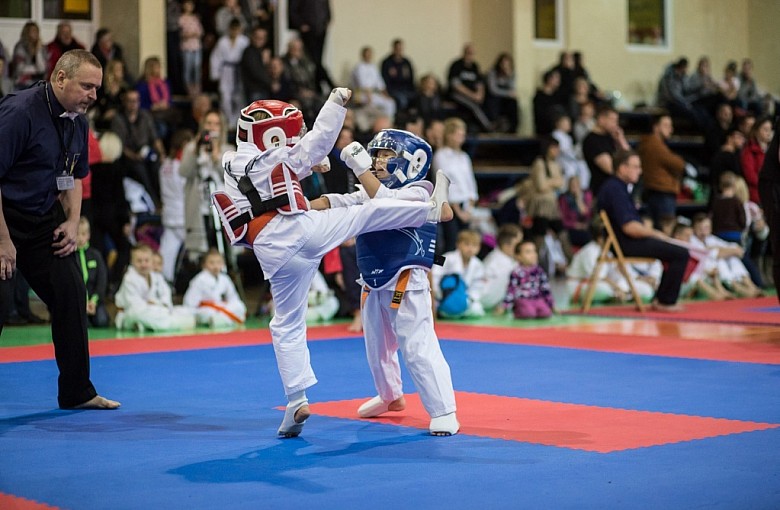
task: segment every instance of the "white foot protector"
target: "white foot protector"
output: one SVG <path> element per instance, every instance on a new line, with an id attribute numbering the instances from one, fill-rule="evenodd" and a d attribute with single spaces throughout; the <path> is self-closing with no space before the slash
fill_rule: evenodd
<path id="1" fill-rule="evenodd" d="M 308 404 L 308 400 L 304 398 L 287 404 L 283 420 L 278 430 L 278 435 L 287 438 L 297 437 L 301 432 L 306 420 L 310 415 Z"/>
<path id="2" fill-rule="evenodd" d="M 457 434 L 460 426 L 457 420 L 455 411 L 444 415 L 433 418 L 431 420 L 429 428 L 430 434 L 436 436 L 449 436 Z"/>
<path id="3" fill-rule="evenodd" d="M 359 416 L 363 418 L 370 418 L 382 415 L 387 412 L 399 412 L 404 410 L 406 408 L 404 395 L 392 401 L 383 402 L 380 396 L 376 396 L 362 404 L 359 408 L 358 411 Z"/>
<path id="4" fill-rule="evenodd" d="M 389 406 L 390 402 L 384 402 L 379 396 L 375 396 L 361 405 L 358 410 L 358 415 L 362 418 L 372 418 L 383 414 L 389 411 Z"/>
<path id="5" fill-rule="evenodd" d="M 450 183 L 449 179 L 442 170 L 438 170 L 436 177 L 436 183 L 431 196 L 432 209 L 428 212 L 427 221 L 438 223 L 441 218 L 442 207 L 444 203 L 448 202 L 448 194 Z"/>

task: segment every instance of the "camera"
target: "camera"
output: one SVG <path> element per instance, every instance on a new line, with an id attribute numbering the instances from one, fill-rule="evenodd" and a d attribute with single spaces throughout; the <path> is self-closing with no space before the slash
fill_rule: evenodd
<path id="1" fill-rule="evenodd" d="M 198 143 L 199 147 L 203 148 L 209 152 L 212 150 L 212 145 L 211 134 L 207 131 L 202 133 L 199 139 Z"/>

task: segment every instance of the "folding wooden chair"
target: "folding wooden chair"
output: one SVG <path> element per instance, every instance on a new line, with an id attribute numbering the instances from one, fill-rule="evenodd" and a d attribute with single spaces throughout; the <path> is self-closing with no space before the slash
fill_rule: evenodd
<path id="1" fill-rule="evenodd" d="M 606 232 L 606 238 L 599 257 L 588 282 L 588 288 L 582 306 L 582 312 L 588 312 L 591 306 L 596 287 L 600 270 L 603 264 L 607 263 L 614 262 L 628 283 L 636 308 L 641 312 L 645 311 L 645 306 L 626 268 L 626 264 L 639 263 L 651 263 L 657 259 L 649 257 L 625 257 L 616 237 L 608 216 L 603 209 L 599 213 Z"/>

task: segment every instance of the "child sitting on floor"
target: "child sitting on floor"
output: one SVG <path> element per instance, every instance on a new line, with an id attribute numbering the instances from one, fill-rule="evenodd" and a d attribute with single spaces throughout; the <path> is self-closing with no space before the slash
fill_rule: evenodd
<path id="1" fill-rule="evenodd" d="M 221 253 L 212 247 L 206 254 L 203 259 L 201 271 L 191 280 L 183 298 L 183 303 L 186 307 L 195 310 L 197 324 L 212 327 L 225 327 L 243 324 L 246 319 L 246 307 L 239 295 L 233 282 L 225 272 L 225 262 Z"/>
<path id="2" fill-rule="evenodd" d="M 553 314 L 555 309 L 549 281 L 546 274 L 539 264 L 536 246 L 533 241 L 528 240 L 520 243 L 516 250 L 516 257 L 518 264 L 511 276 L 504 303 L 505 310 L 513 310 L 515 318 L 548 318 Z"/>
<path id="3" fill-rule="evenodd" d="M 485 268 L 483 263 L 477 256 L 481 248 L 481 234 L 468 228 L 457 233 L 456 250 L 444 254 L 445 261 L 442 266 L 434 265 L 432 269 L 432 276 L 434 296 L 438 301 L 438 312 L 440 316 L 449 318 L 480 317 L 484 315 L 484 310 L 480 301 L 485 285 Z M 462 301 L 463 306 L 449 307 L 442 284 L 452 281 L 451 275 L 458 275 L 457 280 L 465 286 L 466 299 Z"/>
<path id="4" fill-rule="evenodd" d="M 154 272 L 152 266 L 153 250 L 148 245 L 140 243 L 132 248 L 131 255 L 131 262 L 115 295 L 115 301 L 118 311 L 115 321 L 117 329 L 134 330 L 172 331 L 195 328 L 195 315 L 193 311 L 180 306 L 173 306 L 171 290 L 161 273 Z"/>

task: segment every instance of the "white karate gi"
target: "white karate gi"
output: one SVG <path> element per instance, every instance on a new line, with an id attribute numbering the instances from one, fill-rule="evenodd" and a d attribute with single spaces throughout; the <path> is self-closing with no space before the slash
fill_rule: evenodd
<path id="1" fill-rule="evenodd" d="M 177 257 L 185 238 L 184 188 L 186 179 L 179 174 L 180 160 L 173 158 L 165 158 L 160 169 L 160 189 L 162 205 L 161 219 L 163 227 L 163 231 L 160 241 L 160 254 L 163 260 L 163 274 L 166 280 L 170 282 L 174 280 L 174 275 Z"/>
<path id="2" fill-rule="evenodd" d="M 517 261 L 511 256 L 503 252 L 497 247 L 490 252 L 485 258 L 483 262 L 485 269 L 485 282 L 484 291 L 481 297 L 481 302 L 484 309 L 489 310 L 502 303 L 506 295 L 510 279 L 511 274 L 517 265 Z"/>
<path id="3" fill-rule="evenodd" d="M 115 295 L 115 304 L 119 310 L 116 319 L 117 329 L 131 330 L 135 329 L 159 331 L 171 331 L 195 328 L 195 315 L 193 311 L 181 306 L 173 306 L 171 290 L 161 273 L 152 272 L 148 279 L 137 272 L 134 267 L 129 266 Z"/>
<path id="4" fill-rule="evenodd" d="M 602 246 L 592 240 L 574 254 L 570 263 L 566 270 L 568 295 L 571 303 L 581 303 L 587 294 L 590 279 L 602 250 Z M 615 298 L 614 288 L 604 280 L 609 277 L 618 277 L 617 283 L 624 282 L 625 278 L 616 270 L 617 276 L 612 271 L 614 263 L 605 263 L 600 267 L 593 298 L 594 303 L 604 302 Z"/>
<path id="5" fill-rule="evenodd" d="M 441 299 L 441 288 L 440 286 L 443 276 L 450 274 L 459 274 L 466 285 L 467 289 L 469 307 L 464 316 L 467 317 L 479 317 L 484 315 L 484 309 L 481 304 L 481 297 L 485 289 L 486 280 L 484 263 L 475 256 L 471 258 L 467 266 L 464 267 L 462 256 L 458 250 L 454 250 L 444 254 L 445 260 L 443 266 L 435 265 L 432 270 L 433 289 L 434 295 L 437 299 Z"/>
<path id="6" fill-rule="evenodd" d="M 388 116 L 393 120 L 396 112 L 396 105 L 394 99 L 386 94 L 386 85 L 376 65 L 365 62 L 359 62 L 353 70 L 351 77 L 352 87 L 359 99 L 365 101 L 365 104 L 377 107 Z"/>
<path id="7" fill-rule="evenodd" d="M 183 305 L 191 309 L 195 310 L 197 323 L 214 327 L 236 326 L 246 321 L 246 307 L 239 295 L 231 279 L 224 273 L 214 275 L 208 271 L 202 270 L 191 280 L 183 298 Z"/>
<path id="8" fill-rule="evenodd" d="M 690 243 L 695 247 L 708 249 L 710 253 L 708 258 L 704 262 L 706 272 L 711 272 L 713 268 L 717 269 L 719 280 L 728 286 L 735 281 L 739 281 L 749 277 L 749 273 L 740 258 L 735 256 L 724 258 L 718 257 L 718 249 L 728 247 L 737 247 L 738 245 L 723 240 L 714 235 L 709 235 L 703 241 L 695 236 L 691 236 Z"/>
<path id="9" fill-rule="evenodd" d="M 361 205 L 338 207 L 336 196 L 330 196 L 332 209 L 300 211 L 294 214 L 278 214 L 262 229 L 253 242 L 253 250 L 270 285 L 275 307 L 274 316 L 269 324 L 278 366 L 286 395 L 290 395 L 314 385 L 317 381 L 311 366 L 309 352 L 306 342 L 306 317 L 309 289 L 322 257 L 343 242 L 364 232 L 423 225 L 431 208 L 431 204 L 375 198 Z M 225 173 L 225 190 L 242 212 L 251 209 L 248 199 L 238 190 L 236 181 L 232 175 L 243 176 L 248 163 L 259 156 L 248 175 L 263 201 L 272 197 L 270 175 L 276 166 L 282 163 L 301 180 L 311 174 L 311 167 L 319 163 L 332 149 L 343 123 L 346 108 L 327 100 L 310 131 L 292 147 L 285 146 L 262 152 L 253 144 L 240 141 L 237 152 L 228 152 L 222 160 L 231 168 L 232 174 Z"/>
<path id="10" fill-rule="evenodd" d="M 250 43 L 249 38 L 240 33 L 233 42 L 228 35 L 220 37 L 212 51 L 210 58 L 210 75 L 211 79 L 219 82 L 220 104 L 229 126 L 235 126 L 244 101 L 240 73 L 240 64 L 243 52 Z"/>

